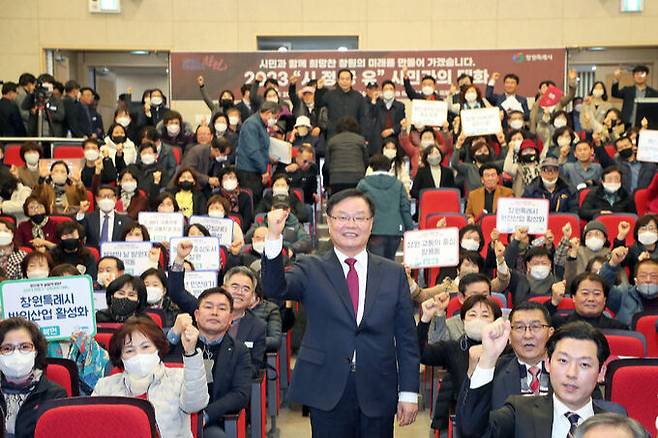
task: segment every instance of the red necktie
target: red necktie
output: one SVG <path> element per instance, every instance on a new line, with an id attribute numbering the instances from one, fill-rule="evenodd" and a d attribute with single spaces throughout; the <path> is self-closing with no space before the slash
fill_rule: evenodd
<path id="1" fill-rule="evenodd" d="M 346 278 L 350 297 L 352 301 L 354 313 L 355 317 L 356 317 L 358 313 L 359 295 L 359 282 L 358 275 L 354 267 L 357 260 L 353 258 L 345 258 L 345 263 L 349 266 L 349 270 Z"/>
<path id="2" fill-rule="evenodd" d="M 530 383 L 530 387 L 531 391 L 535 394 L 538 394 L 540 385 L 538 377 L 539 371 L 540 373 L 540 368 L 536 366 L 531 366 L 528 370 L 532 377 L 532 379 Z"/>

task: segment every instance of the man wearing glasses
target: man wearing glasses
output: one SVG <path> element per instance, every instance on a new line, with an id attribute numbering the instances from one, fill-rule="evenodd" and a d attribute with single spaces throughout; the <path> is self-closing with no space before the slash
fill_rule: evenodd
<path id="1" fill-rule="evenodd" d="M 371 232 L 375 207 L 371 199 L 357 189 L 347 189 L 333 195 L 327 202 L 328 227 L 334 249 L 320 255 L 300 258 L 288 272 L 284 272 L 282 253 L 283 240 L 282 234 L 287 214 L 285 210 L 273 210 L 268 213 L 268 234 L 266 239 L 261 273 L 265 295 L 280 300 L 296 300 L 303 303 L 307 317 L 306 330 L 293 374 L 289 398 L 310 407 L 312 437 L 368 437 L 393 438 L 393 420 L 396 412 L 399 426 L 411 424 L 416 418 L 419 383 L 419 357 L 412 303 L 404 269 L 398 263 L 367 253 L 366 248 Z"/>

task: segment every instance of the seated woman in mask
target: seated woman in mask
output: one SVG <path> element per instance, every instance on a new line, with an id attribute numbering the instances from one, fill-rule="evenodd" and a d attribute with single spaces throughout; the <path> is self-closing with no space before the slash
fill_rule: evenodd
<path id="1" fill-rule="evenodd" d="M 23 206 L 26 200 L 32 193 L 32 189 L 22 184 L 16 176 L 14 176 L 8 168 L 2 166 L 0 169 L 0 213 L 14 216 L 18 221 L 22 221 L 26 219 L 24 215 Z"/>
<path id="2" fill-rule="evenodd" d="M 147 317 L 136 317 L 129 320 L 111 337 L 109 351 L 112 364 L 123 372 L 99 380 L 92 395 L 97 396 L 116 396 L 146 398 L 154 407 L 157 426 L 162 438 L 192 438 L 190 415 L 205 408 L 209 402 L 208 386 L 202 351 L 196 347 L 199 333 L 192 324 L 188 325 L 182 333 L 181 340 L 184 352 L 183 357 L 183 368 L 169 368 L 162 362 L 170 347 L 161 329 Z"/>
<path id="3" fill-rule="evenodd" d="M 115 123 L 108 128 L 108 133 L 104 140 L 105 145 L 101 147 L 101 153 L 106 154 L 116 166 L 116 154 L 120 151 L 124 156 L 124 162 L 128 165 L 135 163 L 137 158 L 137 149 L 134 142 L 130 138 L 126 127 L 119 123 Z M 136 137 L 136 132 L 134 134 Z"/>
<path id="4" fill-rule="evenodd" d="M 482 179 L 479 172 L 479 168 L 485 163 L 492 163 L 502 170 L 505 155 L 507 154 L 507 144 L 505 136 L 502 131 L 496 134 L 496 138 L 501 148 L 500 159 L 495 156 L 495 152 L 493 146 L 488 142 L 488 138 L 485 136 L 472 137 L 470 143 L 467 149 L 468 154 L 462 160 L 462 148 L 467 142 L 467 138 L 462 132 L 455 143 L 455 149 L 451 157 L 450 166 L 457 171 L 458 177 L 463 179 L 466 192 L 469 192 L 482 186 Z"/>
<path id="5" fill-rule="evenodd" d="M 194 171 L 188 167 L 183 167 L 178 171 L 173 180 L 174 188 L 171 192 L 176 200 L 180 210 L 188 220 L 193 215 L 204 215 L 206 212 L 206 203 L 207 201 L 203 192 L 198 185 L 197 177 Z"/>
<path id="6" fill-rule="evenodd" d="M 536 178 L 540 176 L 540 171 L 539 164 L 541 160 L 546 155 L 547 147 L 541 153 L 535 139 L 529 138 L 530 134 L 523 131 L 512 131 L 509 136 L 509 142 L 510 146 L 504 160 L 503 170 L 513 178 L 512 188 L 516 197 L 521 197 L 526 187 Z"/>
<path id="7" fill-rule="evenodd" d="M 495 301 L 483 295 L 473 295 L 465 300 L 460 310 L 460 317 L 463 322 L 465 334 L 457 340 L 444 340 L 428 345 L 428 335 L 430 324 L 435 316 L 446 309 L 450 299 L 449 293 L 442 293 L 423 302 L 421 319 L 417 327 L 417 334 L 422 363 L 429 366 L 440 366 L 447 369 L 450 378 L 444 380 L 440 388 L 432 424 L 432 428 L 444 428 L 447 424 L 449 408 L 454 405 L 463 382 L 467 376 L 469 365 L 469 349 L 473 346 L 480 345 L 482 338 L 481 333 L 484 326 L 502 316 L 501 309 Z"/>
<path id="8" fill-rule="evenodd" d="M 244 244 L 244 235 L 240 226 L 234 219 L 229 216 L 228 217 L 226 212 L 230 210 L 230 205 L 228 200 L 220 195 L 212 195 L 206 204 L 208 217 L 227 218 L 233 220 L 232 235 L 232 241 L 231 246 L 229 249 L 231 254 L 238 255 L 240 252 Z"/>
<path id="9" fill-rule="evenodd" d="M 81 274 L 86 274 L 91 276 L 93 280 L 96 280 L 97 272 L 97 268 L 95 259 L 91 252 L 82 245 L 85 237 L 84 229 L 76 222 L 68 221 L 60 223 L 57 227 L 56 236 L 60 243 L 49 252 L 52 257 L 55 265 L 64 263 L 68 263 L 77 267 Z"/>
<path id="10" fill-rule="evenodd" d="M 122 175 L 124 170 L 129 170 L 138 182 L 138 188 L 144 191 L 144 192 L 149 199 L 153 199 L 157 197 L 160 192 L 161 188 L 165 186 L 166 182 L 162 180 L 163 174 L 163 169 L 161 164 L 158 160 L 157 146 L 150 142 L 145 142 L 139 146 L 139 156 L 137 162 L 126 167 L 123 157 L 123 153 L 117 152 L 116 156 L 117 164 L 117 171 Z"/>
<path id="11" fill-rule="evenodd" d="M 17 245 L 32 248 L 36 250 L 52 250 L 59 242 L 56 236 L 57 223 L 49 219 L 49 214 L 48 205 L 36 196 L 32 195 L 25 200 L 23 207 L 25 215 L 30 219 L 19 223 L 16 235 L 16 241 Z"/>
<path id="12" fill-rule="evenodd" d="M 440 188 L 452 188 L 455 186 L 453 170 L 442 165 L 443 155 L 436 144 L 431 144 L 424 149 L 422 153 L 422 167 L 419 168 L 410 191 L 410 196 L 416 200 L 418 206 L 419 206 L 421 191 L 425 189 Z M 419 208 L 414 215 L 417 217 Z"/>
<path id="13" fill-rule="evenodd" d="M 143 314 L 147 304 L 147 292 L 143 280 L 139 277 L 125 274 L 119 276 L 107 285 L 106 290 L 106 300 L 108 308 L 104 310 L 100 310 L 96 312 L 96 318 L 97 322 L 124 322 L 132 316 Z"/>
<path id="14" fill-rule="evenodd" d="M 240 189 L 237 176 L 237 172 L 234 166 L 227 166 L 222 169 L 218 176 L 221 184 L 220 195 L 228 200 L 230 205 L 230 210 L 225 213 L 237 216 L 241 221 L 241 226 L 243 233 L 248 230 L 253 222 L 254 218 L 253 204 L 252 199 L 247 192 Z"/>
<path id="15" fill-rule="evenodd" d="M 0 279 L 7 279 L 12 280 L 24 278 L 21 271 L 21 263 L 28 253 L 20 249 L 15 243 L 15 237 L 16 227 L 11 221 L 4 219 L 0 219 Z"/>
<path id="16" fill-rule="evenodd" d="M 272 180 L 272 189 L 264 193 L 263 197 L 256 208 L 256 214 L 261 213 L 268 213 L 271 209 L 273 196 L 278 195 L 283 195 L 288 196 L 291 202 L 291 210 L 300 222 L 308 222 L 310 218 L 309 217 L 308 212 L 303 202 L 291 191 L 289 178 L 284 174 L 276 174 Z"/>
<path id="17" fill-rule="evenodd" d="M 138 190 L 139 182 L 138 176 L 134 170 L 135 169 L 127 168 L 121 172 L 119 178 L 120 194 L 115 206 L 115 211 L 122 213 L 125 212 L 131 219 L 136 220 L 138 219 L 138 213 L 141 211 L 146 211 L 148 206 L 148 200 L 146 196 L 142 191 Z"/>
<path id="18" fill-rule="evenodd" d="M 86 139 L 83 144 L 84 152 L 84 162 L 81 170 L 80 179 L 87 189 L 94 190 L 98 185 L 115 184 L 117 177 L 117 172 L 113 161 L 109 156 L 107 149 L 103 155 L 98 141 L 94 139 Z"/>
<path id="19" fill-rule="evenodd" d="M 165 113 L 162 120 L 161 137 L 161 141 L 171 146 L 176 146 L 180 147 L 184 150 L 189 145 L 194 144 L 194 133 L 190 128 L 188 124 L 184 122 L 181 113 L 171 110 Z"/>
<path id="20" fill-rule="evenodd" d="M 42 147 L 38 144 L 33 142 L 25 142 L 21 147 L 19 153 L 21 158 L 25 164 L 20 166 L 16 166 L 12 167 L 12 171 L 18 178 L 21 183 L 25 186 L 32 188 L 38 184 L 40 175 L 39 166 L 39 161 L 44 155 Z"/>
<path id="21" fill-rule="evenodd" d="M 49 253 L 45 252 L 34 251 L 26 255 L 21 262 L 21 268 L 22 278 L 33 279 L 43 279 L 49 277 L 50 271 L 54 266 L 53 260 Z"/>
<path id="22" fill-rule="evenodd" d="M 147 308 L 159 309 L 163 311 L 165 317 L 163 323 L 164 327 L 172 327 L 178 314 L 181 313 L 181 309 L 170 299 L 167 293 L 167 278 L 165 274 L 162 270 L 154 268 L 150 268 L 142 273 L 140 277 L 144 283 L 147 293 Z"/>
<path id="23" fill-rule="evenodd" d="M 34 188 L 34 194 L 44 200 L 51 214 L 56 214 L 69 215 L 77 213 L 80 209 L 80 203 L 87 200 L 87 193 L 83 184 L 69 176 L 70 172 L 68 165 L 63 161 L 56 161 L 51 164 L 49 174 L 40 178 L 40 183 Z"/>
<path id="24" fill-rule="evenodd" d="M 407 118 L 401 121 L 401 132 L 399 138 L 399 142 L 401 147 L 409 158 L 410 162 L 410 176 L 414 179 L 419 168 L 421 154 L 429 145 L 438 145 L 441 152 L 442 157 L 452 150 L 452 136 L 449 130 L 449 126 L 447 122 L 440 131 L 431 127 L 417 126 L 411 125 Z"/>
<path id="25" fill-rule="evenodd" d="M 36 324 L 19 317 L 11 317 L 0 322 L 0 370 L 2 377 L 0 392 L 2 399 L 4 426 L 2 436 L 20 438 L 33 437 L 39 414 L 38 407 L 46 401 L 61 398 L 66 398 L 67 394 L 63 388 L 47 379 L 45 372 L 46 367 L 47 345 L 45 338 Z"/>

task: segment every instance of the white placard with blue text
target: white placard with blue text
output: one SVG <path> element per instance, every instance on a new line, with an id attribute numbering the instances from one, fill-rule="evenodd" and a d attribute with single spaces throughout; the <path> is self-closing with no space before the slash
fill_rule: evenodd
<path id="1" fill-rule="evenodd" d="M 183 235 L 184 227 L 184 215 L 179 212 L 166 213 L 154 212 L 139 212 L 138 219 L 139 223 L 145 226 L 149 233 L 150 240 L 154 242 L 159 242 L 168 241 L 174 237 L 179 237 Z"/>
<path id="2" fill-rule="evenodd" d="M 215 237 L 178 237 L 170 239 L 170 265 L 173 265 L 177 252 L 177 246 L 180 241 L 190 241 L 193 246 L 192 253 L 185 259 L 193 264 L 195 270 L 221 270 L 220 250 L 219 239 Z"/>
<path id="3" fill-rule="evenodd" d="M 442 126 L 447 120 L 447 115 L 448 107 L 446 101 L 436 101 L 420 99 L 414 99 L 411 103 L 411 123 L 416 126 Z"/>
<path id="4" fill-rule="evenodd" d="M 186 271 L 184 278 L 185 290 L 189 292 L 198 298 L 198 297 L 204 290 L 217 287 L 218 283 L 218 271 Z"/>
<path id="5" fill-rule="evenodd" d="M 125 273 L 138 276 L 151 267 L 154 263 L 149 259 L 149 254 L 153 246 L 151 242 L 105 242 L 101 244 L 101 257 L 112 256 L 123 261 L 125 266 Z"/>
<path id="6" fill-rule="evenodd" d="M 513 233 L 518 227 L 528 227 L 528 234 L 545 234 L 548 228 L 549 208 L 549 201 L 545 199 L 515 198 L 499 198 L 497 203 L 496 212 L 496 229 L 501 233 Z"/>
<path id="7" fill-rule="evenodd" d="M 435 267 L 440 267 L 457 266 L 459 261 L 459 231 L 457 227 L 448 227 L 424 230 L 410 231 L 404 232 L 403 255 L 404 264 L 408 266 L 412 269 Z"/>
<path id="8" fill-rule="evenodd" d="M 233 220 L 229 218 L 221 218 L 206 216 L 200 216 L 194 215 L 190 217 L 189 224 L 200 224 L 207 228 L 211 236 L 219 238 L 221 246 L 231 247 L 230 246 L 232 242 L 233 228 Z"/>
<path id="9" fill-rule="evenodd" d="M 2 319 L 13 317 L 22 317 L 37 324 L 48 341 L 68 340 L 74 332 L 81 331 L 93 337 L 96 333 L 96 325 L 92 281 L 91 277 L 84 275 L 28 280 L 11 280 L 0 282 L 0 304 L 2 308 Z"/>

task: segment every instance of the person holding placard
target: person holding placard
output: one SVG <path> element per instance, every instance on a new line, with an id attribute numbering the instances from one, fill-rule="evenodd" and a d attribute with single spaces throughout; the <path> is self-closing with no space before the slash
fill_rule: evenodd
<path id="1" fill-rule="evenodd" d="M 55 266 L 54 265 L 52 258 L 48 252 L 44 252 L 34 251 L 26 255 L 21 262 L 21 272 L 23 278 L 32 279 L 43 279 L 48 277 L 51 269 Z"/>
<path id="2" fill-rule="evenodd" d="M 527 98 L 516 94 L 518 86 L 520 82 L 519 76 L 513 73 L 506 74 L 503 79 L 504 84 L 503 88 L 504 94 L 494 94 L 494 89 L 496 81 L 500 78 L 500 73 L 494 71 L 487 85 L 486 92 L 486 97 L 489 102 L 496 106 L 499 106 L 507 112 L 514 107 L 520 108 L 523 114 L 524 119 L 529 119 L 529 108 L 527 102 Z M 510 99 L 515 102 L 507 103 Z"/>
<path id="3" fill-rule="evenodd" d="M 603 168 L 615 165 L 621 170 L 622 176 L 622 186 L 629 194 L 634 193 L 636 189 L 640 189 L 648 187 L 658 170 L 656 163 L 648 162 L 641 162 L 637 160 L 637 146 L 633 144 L 629 137 L 623 136 L 617 139 L 614 143 L 617 155 L 614 159 L 609 156 L 605 149 L 604 144 L 599 136 L 595 134 L 593 138 L 595 156 Z"/>
<path id="4" fill-rule="evenodd" d="M 176 187 L 171 191 L 181 211 L 188 220 L 191 215 L 205 215 L 206 211 L 206 197 L 200 189 L 196 173 L 190 168 L 182 166 L 172 180 L 172 184 Z"/>
<path id="5" fill-rule="evenodd" d="M 97 268 L 98 271 L 96 284 L 102 289 L 107 288 L 112 281 L 125 274 L 125 265 L 123 261 L 116 257 L 112 256 L 105 256 L 98 261 Z"/>
<path id="6" fill-rule="evenodd" d="M 500 170 L 495 164 L 485 163 L 479 169 L 483 186 L 469 192 L 465 213 L 469 223 L 479 222 L 484 214 L 495 214 L 498 199 L 502 197 L 513 197 L 513 192 L 510 188 L 505 187 L 500 184 L 499 175 Z"/>
<path id="7" fill-rule="evenodd" d="M 459 106 L 460 110 L 479 109 L 489 107 L 492 105 L 486 100 L 482 94 L 481 90 L 476 85 L 472 84 L 461 89 L 459 95 Z"/>
<path id="8" fill-rule="evenodd" d="M 576 94 L 577 80 L 577 71 L 571 68 L 568 73 L 568 92 L 564 95 L 559 91 L 559 96 L 554 99 L 548 99 L 549 95 L 552 91 L 556 89 L 556 84 L 551 80 L 547 80 L 541 81 L 538 88 L 538 92 L 530 112 L 530 132 L 534 133 L 538 132 L 539 125 L 548 125 L 551 121 L 552 113 L 563 109 L 572 101 Z"/>
<path id="9" fill-rule="evenodd" d="M 634 109 L 635 98 L 652 97 L 658 97 L 658 91 L 648 86 L 647 83 L 649 71 L 648 67 L 644 65 L 638 65 L 633 68 L 632 73 L 634 82 L 633 86 L 627 86 L 620 89 L 619 81 L 622 75 L 621 69 L 614 70 L 614 79 L 612 83 L 611 92 L 612 97 L 623 99 L 622 112 L 623 121 L 627 124 L 635 124 Z"/>
<path id="10" fill-rule="evenodd" d="M 0 219 L 0 278 L 13 280 L 22 278 L 21 268 L 21 264 L 27 253 L 19 248 L 15 243 L 15 236 L 16 228 L 12 221 L 4 219 Z"/>
<path id="11" fill-rule="evenodd" d="M 2 435 L 17 438 L 26 438 L 33 437 L 39 414 L 38 407 L 48 400 L 66 398 L 66 391 L 60 386 L 47 379 L 45 371 L 46 367 L 47 345 L 44 337 L 37 325 L 22 318 L 15 317 L 6 319 L 0 322 L 0 372 L 2 376 L 2 384 L 0 388 L 4 429 Z"/>
<path id="12" fill-rule="evenodd" d="M 528 198 L 545 199 L 549 200 L 549 213 L 577 213 L 578 209 L 578 192 L 565 181 L 559 174 L 559 163 L 557 158 L 548 155 L 542 162 L 540 166 L 540 177 L 536 178 L 531 184 L 527 186 L 523 194 L 523 198 Z"/>
<path id="13" fill-rule="evenodd" d="M 126 213 L 132 220 L 137 221 L 139 211 L 147 211 L 148 205 L 148 199 L 146 195 L 142 190 L 138 190 L 139 182 L 139 176 L 130 167 L 122 171 L 118 179 L 120 189 L 119 198 L 115 206 L 115 210 L 120 213 Z"/>
<path id="14" fill-rule="evenodd" d="M 446 124 L 440 131 L 430 127 L 423 127 L 423 129 L 411 125 L 407 119 L 401 120 L 402 131 L 399 137 L 400 145 L 409 158 L 410 166 L 410 177 L 415 178 L 420 166 L 422 152 L 428 147 L 435 144 L 439 147 L 443 158 L 452 150 L 452 137 L 450 133 L 446 128 Z"/>
<path id="15" fill-rule="evenodd" d="M 230 211 L 230 204 L 227 199 L 220 195 L 213 195 L 208 200 L 206 206 L 209 217 L 218 218 L 226 218 L 233 221 L 231 247 L 229 248 L 232 253 L 238 253 L 244 244 L 244 235 L 240 226 L 240 223 L 236 221 L 234 217 L 229 216 L 227 212 Z"/>

